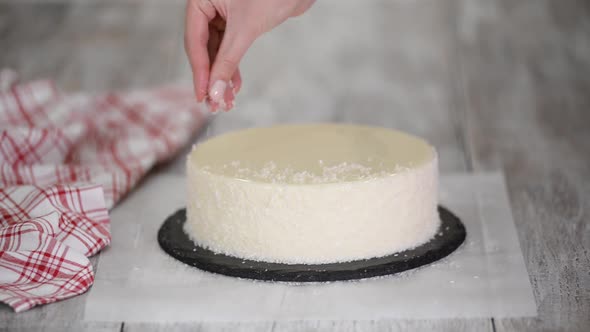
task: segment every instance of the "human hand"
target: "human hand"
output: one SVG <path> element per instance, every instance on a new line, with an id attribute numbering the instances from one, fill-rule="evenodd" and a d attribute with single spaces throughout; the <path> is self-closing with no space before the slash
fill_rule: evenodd
<path id="1" fill-rule="evenodd" d="M 235 96 L 240 89 L 242 82 L 239 70 L 239 63 L 247 50 L 256 38 L 290 18 L 303 14 L 316 0 L 187 0 L 185 35 L 185 47 L 193 73 L 193 80 L 196 97 L 199 102 L 205 100 L 209 103 L 211 111 L 215 112 L 219 108 L 226 110 L 232 109 Z"/>

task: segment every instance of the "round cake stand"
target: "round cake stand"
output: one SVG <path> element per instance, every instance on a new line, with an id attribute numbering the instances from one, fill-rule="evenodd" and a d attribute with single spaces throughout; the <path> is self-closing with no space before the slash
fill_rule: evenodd
<path id="1" fill-rule="evenodd" d="M 438 210 L 441 220 L 441 224 L 436 236 L 429 241 L 415 248 L 403 251 L 382 257 L 338 263 L 322 264 L 289 264 L 273 263 L 243 259 L 216 253 L 195 244 L 184 231 L 183 227 L 186 220 L 186 209 L 180 209 L 165 220 L 158 233 L 158 241 L 162 249 L 172 257 L 184 263 L 209 272 L 235 277 L 271 281 L 298 282 L 318 282 L 361 279 L 394 274 L 426 265 L 441 259 L 455 251 L 464 241 L 466 237 L 466 230 L 460 219 L 447 209 L 439 206 Z"/>

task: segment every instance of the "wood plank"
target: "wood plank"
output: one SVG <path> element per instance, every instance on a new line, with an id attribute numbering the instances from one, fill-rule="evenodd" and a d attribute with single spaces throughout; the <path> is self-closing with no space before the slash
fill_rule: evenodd
<path id="1" fill-rule="evenodd" d="M 461 0 L 458 26 L 463 77 L 462 87 L 468 98 L 464 106 L 466 140 L 475 170 L 486 170 L 504 167 L 520 241 L 533 287 L 539 314 L 538 318 L 516 319 L 496 319 L 497 330 L 553 330 L 588 331 L 590 324 L 590 232 L 588 220 L 590 213 L 590 115 L 590 55 L 590 3 L 583 1 L 532 0 L 515 2 L 508 0 Z"/>
<path id="2" fill-rule="evenodd" d="M 184 2 L 176 1 L 163 3 L 153 1 L 140 3 L 130 2 L 95 2 L 70 4 L 62 3 L 33 4 L 29 3 L 3 3 L 1 12 L 9 14 L 0 15 L 0 35 L 4 39 L 3 44 L 8 45 L 0 54 L 0 67 L 11 67 L 17 70 L 23 80 L 42 78 L 50 78 L 55 79 L 59 87 L 67 91 L 103 91 L 147 87 L 165 83 L 171 79 L 169 73 L 174 61 L 179 58 L 182 20 Z"/>
<path id="3" fill-rule="evenodd" d="M 361 331 L 391 332 L 404 331 L 447 331 L 451 332 L 462 331 L 493 331 L 490 323 L 484 319 L 449 319 L 447 320 L 390 320 L 368 321 L 299 321 L 275 323 L 271 322 L 253 323 L 212 323 L 192 324 L 188 323 L 184 324 L 147 324 L 125 323 L 123 331 L 128 332 L 137 332 L 196 331 L 202 332 L 219 331 L 241 331 L 239 332 L 262 331 L 272 332 L 279 331 L 297 332 L 314 331 L 340 331 L 344 332 Z"/>
<path id="4" fill-rule="evenodd" d="M 180 1 L 163 2 L 159 1 L 147 1 L 142 3 L 132 2 L 113 3 L 95 2 L 78 4 L 73 7 L 67 23 L 70 28 L 64 29 L 60 34 L 60 39 L 72 44 L 71 49 L 76 50 L 70 55 L 68 67 L 63 70 L 58 78 L 60 85 L 69 90 L 98 91 L 144 88 L 167 83 L 171 80 L 170 74 L 173 63 L 180 55 L 178 46 L 182 41 L 182 34 L 184 2 Z"/>
<path id="5" fill-rule="evenodd" d="M 21 321 L 17 324 L 12 324 L 6 325 L 2 324 L 3 331 L 20 332 L 82 332 L 86 331 L 91 332 L 120 332 L 121 328 L 121 323 L 90 322 L 77 322 L 73 323 L 68 321 L 58 321 L 36 325 Z"/>
<path id="6" fill-rule="evenodd" d="M 63 54 L 63 50 L 47 47 L 61 24 L 64 20 L 71 6 L 64 3 L 54 3 L 41 6 L 30 3 L 24 3 L 18 4 L 1 2 L 0 7 L 0 39 L 2 47 L 0 54 L 0 68 L 10 67 L 18 70 L 24 79 L 31 79 L 37 74 L 43 76 L 54 75 L 61 61 L 55 61 L 54 54 L 57 50 Z M 39 50 L 43 50 L 44 62 L 40 57 Z M 30 46 L 25 50 L 26 45 Z M 34 57 L 34 61 L 29 60 Z M 32 47 L 35 51 L 31 52 Z M 25 59 L 29 59 L 28 63 Z"/>

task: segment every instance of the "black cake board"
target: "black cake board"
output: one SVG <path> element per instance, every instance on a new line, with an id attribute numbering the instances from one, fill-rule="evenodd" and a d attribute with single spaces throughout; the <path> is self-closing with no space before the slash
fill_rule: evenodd
<path id="1" fill-rule="evenodd" d="M 184 231 L 183 227 L 186 221 L 186 209 L 180 209 L 165 220 L 158 233 L 158 241 L 162 249 L 172 257 L 184 263 L 206 271 L 229 276 L 252 279 L 271 281 L 296 282 L 319 282 L 361 279 L 394 274 L 432 263 L 445 257 L 457 249 L 464 241 L 466 237 L 466 230 L 460 219 L 446 208 L 439 206 L 438 208 L 441 224 L 436 236 L 429 241 L 415 248 L 381 257 L 347 262 L 323 264 L 288 264 L 264 262 L 244 259 L 217 253 L 197 245 L 192 241 Z"/>

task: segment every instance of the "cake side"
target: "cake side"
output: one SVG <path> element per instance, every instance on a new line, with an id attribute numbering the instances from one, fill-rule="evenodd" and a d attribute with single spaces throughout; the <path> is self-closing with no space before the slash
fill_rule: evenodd
<path id="1" fill-rule="evenodd" d="M 215 174 L 189 160 L 187 166 L 188 184 L 187 217 L 186 230 L 195 242 L 216 252 L 238 257 L 271 262 L 311 264 L 348 261 L 382 256 L 414 247 L 426 242 L 436 234 L 440 223 L 437 210 L 438 192 L 438 172 L 436 152 L 431 148 L 430 160 L 415 167 L 408 167 L 391 174 L 383 174 L 359 181 L 309 184 L 275 183 L 251 181 Z"/>

